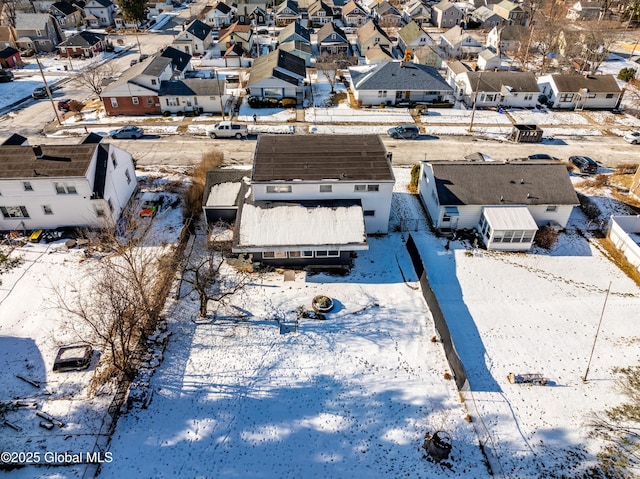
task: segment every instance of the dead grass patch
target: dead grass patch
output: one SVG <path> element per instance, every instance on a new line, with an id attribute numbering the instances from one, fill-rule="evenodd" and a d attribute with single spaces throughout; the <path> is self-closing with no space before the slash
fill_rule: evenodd
<path id="1" fill-rule="evenodd" d="M 593 240 L 599 248 L 603 255 L 613 263 L 624 273 L 640 287 L 640 271 L 631 264 L 624 255 L 614 245 L 611 240 L 605 237 L 606 238 L 597 238 Z"/>

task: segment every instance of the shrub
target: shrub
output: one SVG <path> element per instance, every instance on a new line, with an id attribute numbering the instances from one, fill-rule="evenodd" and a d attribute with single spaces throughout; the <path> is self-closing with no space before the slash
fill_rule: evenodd
<path id="1" fill-rule="evenodd" d="M 638 163 L 621 163 L 617 165 L 615 169 L 615 173 L 620 175 L 631 174 L 635 174 L 638 168 Z"/>
<path id="2" fill-rule="evenodd" d="M 418 164 L 414 164 L 411 169 L 411 178 L 409 186 L 409 191 L 413 192 L 417 191 L 420 172 L 420 165 Z"/>
<path id="3" fill-rule="evenodd" d="M 543 226 L 538 229 L 534 238 L 534 244 L 540 247 L 545 249 L 549 249 L 554 246 L 557 241 L 558 237 L 558 232 L 553 228 L 549 226 Z"/>
<path id="4" fill-rule="evenodd" d="M 602 213 L 596 204 L 590 200 L 588 196 L 583 194 L 579 193 L 577 195 L 580 202 L 580 207 L 584 214 L 591 220 L 599 220 Z"/>
<path id="5" fill-rule="evenodd" d="M 171 116 L 171 112 L 169 111 L 165 111 L 162 113 L 164 117 L 168 117 Z"/>
<path id="6" fill-rule="evenodd" d="M 379 108 L 384 109 L 386 106 L 386 102 L 381 102 L 379 106 Z"/>
<path id="7" fill-rule="evenodd" d="M 186 220 L 192 218 L 198 218 L 202 211 L 202 201 L 207 171 L 222 164 L 224 160 L 224 155 L 218 150 L 213 150 L 208 152 L 203 153 L 201 161 L 194 170 L 191 176 L 192 181 L 184 196 L 184 201 L 183 218 Z"/>
<path id="8" fill-rule="evenodd" d="M 69 110 L 73 112 L 77 113 L 81 112 L 85 105 L 84 103 L 76 100 L 72 100 L 69 104 Z"/>
<path id="9" fill-rule="evenodd" d="M 622 68 L 619 72 L 617 76 L 618 79 L 623 81 L 628 82 L 634 78 L 637 71 L 633 68 Z"/>
<path id="10" fill-rule="evenodd" d="M 296 106 L 298 104 L 297 103 L 296 99 L 290 98 L 283 98 L 281 101 L 281 106 L 284 108 L 292 108 Z"/>

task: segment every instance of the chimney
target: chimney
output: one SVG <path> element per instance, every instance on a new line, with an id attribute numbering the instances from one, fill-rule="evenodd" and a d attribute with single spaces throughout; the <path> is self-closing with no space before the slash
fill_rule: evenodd
<path id="1" fill-rule="evenodd" d="M 41 146 L 39 145 L 35 145 L 31 147 L 37 159 L 40 159 L 44 157 L 44 154 Z"/>

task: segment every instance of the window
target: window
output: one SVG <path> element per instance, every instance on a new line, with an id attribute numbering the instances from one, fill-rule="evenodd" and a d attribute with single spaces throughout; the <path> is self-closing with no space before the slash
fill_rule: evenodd
<path id="1" fill-rule="evenodd" d="M 66 185 L 67 193 L 70 194 L 77 194 L 77 191 L 75 186 L 73 185 Z"/>
<path id="2" fill-rule="evenodd" d="M 52 209 L 51 209 L 50 205 L 42 205 L 44 215 L 52 215 L 53 213 Z"/>
<path id="3" fill-rule="evenodd" d="M 337 250 L 331 250 L 327 251 L 327 256 L 330 257 L 339 257 L 340 255 L 339 251 Z"/>
<path id="4" fill-rule="evenodd" d="M 387 91 L 385 90 L 379 90 L 378 93 L 378 97 L 386 97 L 387 95 Z"/>
<path id="5" fill-rule="evenodd" d="M 306 250 L 308 251 L 302 251 L 302 257 L 306 258 L 310 258 L 314 256 L 314 255 L 313 251 Z"/>
<path id="6" fill-rule="evenodd" d="M 320 250 L 322 251 L 316 251 L 315 253 L 316 257 L 320 258 L 328 256 L 327 251 L 326 251 Z"/>
<path id="7" fill-rule="evenodd" d="M 29 218 L 29 215 L 25 206 L 8 206 L 6 207 L 0 207 L 0 211 L 5 218 Z"/>
<path id="8" fill-rule="evenodd" d="M 130 184 L 131 182 L 131 176 L 128 169 L 126 170 L 125 171 L 125 175 L 127 182 L 127 184 Z"/>
<path id="9" fill-rule="evenodd" d="M 367 191 L 370 192 L 378 192 L 379 190 L 379 185 L 367 185 Z"/>
<path id="10" fill-rule="evenodd" d="M 110 100 L 112 108 L 118 108 L 118 105 L 117 98 L 111 97 Z"/>
<path id="11" fill-rule="evenodd" d="M 113 208 L 112 200 L 109 198 L 107 201 L 108 207 L 109 205 L 109 209 L 112 213 L 114 210 L 114 206 Z"/>
<path id="12" fill-rule="evenodd" d="M 366 191 L 366 185 L 355 185 L 354 187 L 354 191 L 357 192 L 362 192 Z"/>
<path id="13" fill-rule="evenodd" d="M 139 104 L 139 100 L 138 97 L 132 97 L 132 102 L 134 105 L 138 105 Z"/>
<path id="14" fill-rule="evenodd" d="M 101 217 L 105 216 L 105 210 L 103 205 L 101 204 L 99 205 L 95 204 L 94 207 L 96 215 L 96 216 Z"/>
<path id="15" fill-rule="evenodd" d="M 263 91 L 263 96 L 266 97 L 278 97 L 282 96 L 282 90 L 279 88 L 264 88 Z"/>
<path id="16" fill-rule="evenodd" d="M 375 216 L 375 210 L 364 210 L 363 212 L 363 216 Z"/>
<path id="17" fill-rule="evenodd" d="M 57 194 L 66 194 L 66 190 L 64 186 L 65 185 L 59 184 L 61 183 L 54 182 L 54 186 Z"/>
<path id="18" fill-rule="evenodd" d="M 117 168 L 118 165 L 115 153 L 113 152 L 111 152 L 111 157 L 112 163 L 114 168 Z"/>
<path id="19" fill-rule="evenodd" d="M 608 95 L 607 93 L 605 97 L 606 99 L 610 99 L 614 98 L 614 94 L 610 93 Z"/>
<path id="20" fill-rule="evenodd" d="M 33 188 L 30 182 L 26 181 L 24 181 L 23 184 L 24 190 L 27 191 L 33 191 Z"/>
<path id="21" fill-rule="evenodd" d="M 320 185 L 319 187 L 319 191 L 322 193 L 328 193 L 332 192 L 332 185 Z"/>
<path id="22" fill-rule="evenodd" d="M 550 205 L 546 207 L 546 211 L 549 212 L 556 212 L 558 209 L 559 208 L 555 205 Z"/>
<path id="23" fill-rule="evenodd" d="M 291 193 L 292 190 L 291 185 L 270 185 L 266 187 L 267 193 Z"/>
<path id="24" fill-rule="evenodd" d="M 562 102 L 569 102 L 573 101 L 574 94 L 572 93 L 564 93 L 559 96 L 559 101 Z"/>
<path id="25" fill-rule="evenodd" d="M 152 85 L 156 85 L 157 84 L 157 80 L 155 79 L 151 79 L 151 83 Z"/>
<path id="26" fill-rule="evenodd" d="M 149 97 L 147 99 L 147 103 L 148 105 L 152 105 L 153 103 L 153 98 Z"/>
<path id="27" fill-rule="evenodd" d="M 301 252 L 299 251 L 289 251 L 288 254 L 289 258 L 300 258 L 301 256 Z"/>
<path id="28" fill-rule="evenodd" d="M 457 207 L 445 207 L 445 214 L 451 216 L 459 216 L 459 212 Z"/>
<path id="29" fill-rule="evenodd" d="M 527 94 L 524 96 L 524 100 L 526 101 L 534 99 L 533 98 L 533 94 Z"/>

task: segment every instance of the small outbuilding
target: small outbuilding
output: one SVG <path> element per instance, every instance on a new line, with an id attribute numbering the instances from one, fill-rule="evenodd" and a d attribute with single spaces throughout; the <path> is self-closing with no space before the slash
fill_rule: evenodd
<path id="1" fill-rule="evenodd" d="M 543 130 L 536 125 L 515 124 L 512 129 L 509 139 L 510 139 L 518 143 L 537 143 L 542 141 L 543 134 Z"/>

